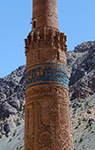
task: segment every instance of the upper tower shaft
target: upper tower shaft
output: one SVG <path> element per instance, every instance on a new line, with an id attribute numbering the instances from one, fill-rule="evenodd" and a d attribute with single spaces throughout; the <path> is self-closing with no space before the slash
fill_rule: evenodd
<path id="1" fill-rule="evenodd" d="M 32 25 L 32 29 L 37 28 L 48 27 L 55 28 L 55 29 L 59 30 L 58 19 L 57 3 L 57 0 L 33 0 L 33 12 Z"/>

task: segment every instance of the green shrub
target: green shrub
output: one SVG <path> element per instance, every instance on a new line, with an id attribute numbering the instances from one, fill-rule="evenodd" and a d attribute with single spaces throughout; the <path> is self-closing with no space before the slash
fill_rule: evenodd
<path id="1" fill-rule="evenodd" d="M 78 102 L 82 102 L 80 101 L 82 100 L 78 99 L 77 98 Z"/>
<path id="2" fill-rule="evenodd" d="M 80 104 L 79 107 L 82 107 L 82 104 Z"/>
<path id="3" fill-rule="evenodd" d="M 2 133 L 1 135 L 0 133 L 0 140 L 3 136 Z"/>
<path id="4" fill-rule="evenodd" d="M 77 143 L 77 140 L 75 140 L 75 143 Z"/>
<path id="5" fill-rule="evenodd" d="M 8 142 L 11 142 L 12 140 L 12 138 L 10 138 Z"/>
<path id="6" fill-rule="evenodd" d="M 83 111 L 83 107 L 81 107 L 82 112 Z"/>
<path id="7" fill-rule="evenodd" d="M 86 126 L 86 129 L 90 127 L 90 125 L 88 123 Z"/>
<path id="8" fill-rule="evenodd" d="M 89 109 L 92 105 L 90 104 L 88 105 Z"/>
<path id="9" fill-rule="evenodd" d="M 74 100 L 74 97 L 72 97 L 71 96 L 70 101 Z"/>
<path id="10" fill-rule="evenodd" d="M 19 147 L 21 148 L 19 149 L 21 149 L 25 146 L 23 145 Z"/>
<path id="11" fill-rule="evenodd" d="M 13 135 L 14 137 L 17 133 L 17 130 L 14 130 Z"/>
<path id="12" fill-rule="evenodd" d="M 74 128 L 77 129 L 79 127 L 77 126 Z"/>
<path id="13" fill-rule="evenodd" d="M 91 91 L 90 94 L 93 95 L 94 93 L 94 91 Z"/>
<path id="14" fill-rule="evenodd" d="M 19 119 L 18 117 L 16 121 L 17 121 L 18 123 Z"/>
<path id="15" fill-rule="evenodd" d="M 18 121 L 16 124 L 16 126 L 20 126 L 18 125 L 22 124 Z"/>
<path id="16" fill-rule="evenodd" d="M 20 117 L 20 114 L 18 114 L 18 117 Z"/>
<path id="17" fill-rule="evenodd" d="M 92 126 L 88 129 L 89 133 L 92 129 Z"/>
<path id="18" fill-rule="evenodd" d="M 79 142 L 82 142 L 83 141 L 83 137 L 81 137 Z"/>
<path id="19" fill-rule="evenodd" d="M 78 125 L 81 125 L 81 120 L 79 120 Z"/>
<path id="20" fill-rule="evenodd" d="M 24 146 L 25 145 L 18 147 L 17 146 L 16 150 L 21 150 Z"/>
<path id="21" fill-rule="evenodd" d="M 86 122 L 86 121 L 89 119 L 85 118 L 82 120 Z"/>
<path id="22" fill-rule="evenodd" d="M 73 114 L 77 113 L 76 112 L 76 107 L 73 111 Z"/>
<path id="23" fill-rule="evenodd" d="M 90 104 L 89 103 L 89 101 L 86 101 L 86 105 Z"/>
<path id="24" fill-rule="evenodd" d="M 88 82 L 87 78 L 85 81 L 86 82 Z"/>
<path id="25" fill-rule="evenodd" d="M 17 146 L 16 150 L 20 150 L 19 146 L 18 148 Z"/>

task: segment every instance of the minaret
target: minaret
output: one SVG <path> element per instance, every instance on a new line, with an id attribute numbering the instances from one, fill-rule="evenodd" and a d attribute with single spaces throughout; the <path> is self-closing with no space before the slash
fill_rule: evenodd
<path id="1" fill-rule="evenodd" d="M 25 41 L 26 45 L 26 95 L 25 118 L 25 150 L 73 150 L 72 138 L 71 127 L 70 114 L 69 93 L 67 79 L 66 56 L 67 49 L 66 48 L 66 36 L 59 31 L 58 19 L 57 4 L 57 0 L 33 0 L 33 11 L 32 26 L 32 30 L 27 37 Z"/>

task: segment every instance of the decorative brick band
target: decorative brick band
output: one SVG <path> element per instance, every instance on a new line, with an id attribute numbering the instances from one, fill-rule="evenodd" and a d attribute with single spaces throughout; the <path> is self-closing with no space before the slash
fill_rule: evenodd
<path id="1" fill-rule="evenodd" d="M 27 71 L 32 67 L 43 65 L 54 65 L 65 68 L 64 70 L 65 72 L 67 67 L 64 65 L 55 63 L 51 63 L 47 62 L 49 63 L 45 62 L 47 63 L 41 63 L 30 66 L 25 70 Z"/>
<path id="2" fill-rule="evenodd" d="M 37 64 L 30 67 L 26 70 L 26 89 L 28 89 L 30 87 L 38 85 L 49 84 L 56 84 L 64 86 L 68 88 L 67 75 L 66 71 L 66 67 L 60 64 L 52 63 L 40 63 L 42 64 Z"/>

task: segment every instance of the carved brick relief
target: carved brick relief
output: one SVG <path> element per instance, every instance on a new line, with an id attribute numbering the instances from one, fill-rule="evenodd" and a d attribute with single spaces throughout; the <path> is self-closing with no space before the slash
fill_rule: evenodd
<path id="1" fill-rule="evenodd" d="M 73 141 L 70 141 L 71 137 L 70 119 L 69 106 L 69 98 L 67 97 L 68 95 L 68 89 L 61 88 L 61 90 L 63 90 L 62 98 L 57 98 L 53 95 L 52 97 L 48 95 L 47 96 L 45 95 L 46 91 L 45 89 L 44 91 L 44 85 L 39 92 L 43 93 L 44 96 L 37 98 L 33 98 L 33 96 L 31 92 L 32 91 L 33 93 L 38 91 L 38 89 L 34 88 L 30 90 L 30 96 L 31 94 L 29 101 L 32 103 L 27 103 L 27 115 L 28 121 L 27 125 L 28 125 L 27 129 L 28 133 L 28 137 L 27 139 L 29 144 L 31 148 L 30 150 L 32 150 L 33 145 L 33 141 L 36 142 L 37 147 L 33 149 L 35 149 L 39 150 L 44 149 L 57 150 L 61 149 L 65 150 L 65 148 L 69 148 L 67 149 L 70 150 L 73 148 L 69 149 L 70 145 L 69 143 Z M 57 88 L 52 88 L 46 88 L 52 92 L 57 91 Z M 37 139 L 35 139 L 35 136 L 33 136 L 37 134 Z M 57 141 L 57 142 L 54 141 L 58 140 Z M 32 139 L 30 138 L 33 137 Z M 44 98 L 45 96 L 45 100 Z M 30 127 L 29 125 L 30 123 Z M 29 95 L 29 92 L 28 93 Z M 38 94 L 39 96 L 39 93 Z M 31 122 L 32 121 L 34 122 Z M 56 149 L 55 148 L 56 146 Z"/>

